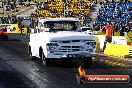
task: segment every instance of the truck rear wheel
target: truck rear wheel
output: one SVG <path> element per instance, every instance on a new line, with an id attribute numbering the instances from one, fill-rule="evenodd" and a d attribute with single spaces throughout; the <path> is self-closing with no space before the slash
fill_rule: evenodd
<path id="1" fill-rule="evenodd" d="M 29 45 L 28 50 L 28 54 L 30 58 L 30 59 L 35 60 L 36 60 L 36 57 L 34 56 L 32 56 L 31 47 Z"/>

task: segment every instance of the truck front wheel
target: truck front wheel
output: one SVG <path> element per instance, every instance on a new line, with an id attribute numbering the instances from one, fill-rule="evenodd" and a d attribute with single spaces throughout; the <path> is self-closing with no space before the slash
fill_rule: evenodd
<path id="1" fill-rule="evenodd" d="M 49 64 L 43 52 L 40 54 L 42 54 L 41 57 L 43 66 L 48 66 Z"/>

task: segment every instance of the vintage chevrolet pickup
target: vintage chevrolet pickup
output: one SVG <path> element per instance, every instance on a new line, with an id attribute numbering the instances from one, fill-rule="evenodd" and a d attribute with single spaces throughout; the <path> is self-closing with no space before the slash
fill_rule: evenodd
<path id="1" fill-rule="evenodd" d="M 92 63 L 92 54 L 96 53 L 95 52 L 96 47 L 96 43 L 91 34 L 85 34 L 79 31 L 81 31 L 81 25 L 79 20 L 75 18 L 47 18 L 45 19 L 40 19 L 36 28 L 37 29 L 37 33 L 30 34 L 30 40 L 28 49 L 28 53 L 31 59 L 33 59 L 40 58 L 42 61 L 44 66 L 46 66 L 50 64 L 50 62 L 56 59 L 60 59 L 69 60 L 71 63 L 72 59 L 78 60 L 76 59 L 82 59 L 83 63 L 87 65 L 91 63 Z"/>

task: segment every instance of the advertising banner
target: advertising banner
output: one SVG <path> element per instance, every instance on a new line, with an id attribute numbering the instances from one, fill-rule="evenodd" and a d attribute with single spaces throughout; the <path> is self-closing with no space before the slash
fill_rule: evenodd
<path id="1" fill-rule="evenodd" d="M 18 28 L 18 24 L 0 24 L 0 26 L 5 27 L 6 27 L 7 31 L 7 33 L 20 33 L 20 29 Z M 27 32 L 27 28 L 23 28 L 23 33 L 26 33 Z"/>

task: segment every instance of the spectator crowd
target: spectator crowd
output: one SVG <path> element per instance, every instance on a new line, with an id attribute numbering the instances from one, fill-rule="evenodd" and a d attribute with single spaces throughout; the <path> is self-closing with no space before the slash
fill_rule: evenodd
<path id="1" fill-rule="evenodd" d="M 123 28 L 124 29 L 128 32 L 128 30 L 129 32 L 131 28 L 132 30 L 132 2 L 125 0 L 126 1 L 122 0 L 118 2 L 114 2 L 116 1 L 112 0 L 112 2 L 106 1 L 105 2 L 101 4 L 101 8 L 99 10 L 97 18 L 95 21 L 96 28 L 97 30 L 99 29 L 103 29 L 103 27 L 109 22 L 110 24 L 111 22 L 114 27 L 116 32 L 117 31 L 118 31 Z"/>
<path id="2" fill-rule="evenodd" d="M 86 19 L 90 10 L 90 7 L 93 5 L 91 4 L 92 2 L 88 0 L 45 0 L 45 2 L 38 2 L 36 6 L 37 6 L 37 10 L 36 12 L 38 15 L 38 17 L 46 18 L 53 17 L 53 18 L 58 17 L 72 17 L 79 18 L 81 22 L 84 22 Z"/>
<path id="3" fill-rule="evenodd" d="M 90 19 L 89 15 L 88 15 L 90 11 L 92 6 L 96 4 L 90 0 L 45 0 L 42 2 L 37 2 L 37 0 L 32 0 L 37 3 L 36 4 L 37 9 L 34 14 L 33 12 L 30 17 L 29 17 L 33 24 L 38 21 L 33 19 L 36 18 L 46 18 L 67 17 L 72 17 L 79 18 L 82 23 L 82 24 L 88 20 Z M 120 31 L 118 30 L 123 29 L 126 31 L 130 31 L 132 28 L 132 2 L 131 2 L 127 0 L 123 0 L 116 2 L 118 1 L 113 0 L 110 2 L 106 0 L 102 3 L 99 4 L 101 4 L 101 8 L 100 8 L 96 18 L 94 22 L 95 22 L 93 28 L 99 30 L 104 28 L 104 27 L 107 23 L 111 23 L 114 27 L 116 32 L 117 31 Z M 16 15 L 10 15 L 6 17 L 5 16 L 1 17 L 1 20 L 2 24 L 10 24 L 21 23 L 24 19 L 25 18 L 14 16 Z M 33 1 L 31 0 L 5 0 L 4 3 L 6 5 L 10 6 L 12 7 L 8 9 L 11 9 L 17 11 L 16 6 L 16 2 L 19 2 L 20 5 L 24 5 L 24 2 L 29 1 Z M 27 4 L 26 6 L 28 6 Z M 29 5 L 30 7 L 30 4 Z"/>

